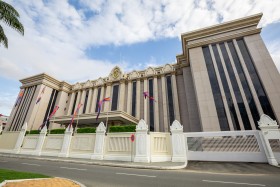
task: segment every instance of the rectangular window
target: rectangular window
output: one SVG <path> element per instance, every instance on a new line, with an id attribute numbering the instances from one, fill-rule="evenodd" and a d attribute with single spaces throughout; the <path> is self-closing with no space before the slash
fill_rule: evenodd
<path id="1" fill-rule="evenodd" d="M 133 82 L 132 85 L 132 116 L 134 116 L 135 118 L 136 114 L 136 89 L 137 85 L 136 87 L 136 82 Z"/>
<path id="2" fill-rule="evenodd" d="M 167 93 L 168 100 L 168 104 L 169 118 L 169 125 L 171 125 L 175 119 L 174 115 L 174 111 L 173 98 L 172 85 L 171 76 L 166 76 Z"/>
<path id="3" fill-rule="evenodd" d="M 47 119 L 50 114 L 53 110 L 55 106 L 56 99 L 58 94 L 58 91 L 54 89 L 53 88 L 51 96 L 49 100 L 48 106 L 46 111 L 44 119 L 42 123 L 45 122 L 46 122 Z M 49 123 L 51 122 L 47 121 L 47 127 L 49 127 Z"/>
<path id="4" fill-rule="evenodd" d="M 211 87 L 212 88 L 212 92 L 214 99 L 218 117 L 221 130 L 224 131 L 228 131 L 229 129 L 228 121 L 227 118 L 225 110 L 224 105 L 221 94 L 220 89 L 213 64 L 209 48 L 208 46 L 204 46 L 206 47 L 202 47 L 203 51 L 204 58 L 205 60 L 209 78 Z"/>
<path id="5" fill-rule="evenodd" d="M 149 115 L 150 127 L 150 131 L 154 131 L 154 101 L 150 99 L 149 100 Z M 153 97 L 153 79 L 149 79 L 148 81 L 149 85 L 149 96 L 152 97 Z"/>
<path id="6" fill-rule="evenodd" d="M 98 112 L 98 104 L 100 100 L 101 90 L 101 88 L 98 88 L 98 92 L 97 96 L 96 105 L 95 112 Z"/>
<path id="7" fill-rule="evenodd" d="M 87 112 L 86 111 L 87 104 L 88 100 L 89 90 L 87 90 L 86 92 L 85 101 L 84 99 L 83 113 Z"/>
<path id="8" fill-rule="evenodd" d="M 114 85 L 113 87 L 113 91 L 112 102 L 111 111 L 113 111 L 117 110 L 118 102 L 118 97 L 119 89 L 119 85 Z"/>

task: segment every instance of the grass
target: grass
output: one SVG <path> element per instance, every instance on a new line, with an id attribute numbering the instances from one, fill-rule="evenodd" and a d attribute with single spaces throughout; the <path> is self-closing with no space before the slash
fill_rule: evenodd
<path id="1" fill-rule="evenodd" d="M 50 178 L 50 177 L 45 175 L 33 173 L 23 172 L 19 172 L 11 170 L 1 169 L 0 170 L 0 183 L 4 181 L 5 180 L 23 179 L 40 178 Z"/>

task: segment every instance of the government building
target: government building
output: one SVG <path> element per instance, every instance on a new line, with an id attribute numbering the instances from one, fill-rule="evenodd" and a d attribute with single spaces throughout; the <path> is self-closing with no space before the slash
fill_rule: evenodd
<path id="1" fill-rule="evenodd" d="M 161 132 L 170 132 L 170 126 L 174 120 L 178 120 L 183 126 L 185 132 L 216 131 L 233 131 L 258 129 L 258 121 L 263 113 L 280 123 L 280 75 L 260 35 L 261 31 L 257 26 L 263 14 L 257 14 L 251 16 L 181 34 L 182 54 L 176 56 L 177 62 L 173 64 L 168 64 L 157 67 L 150 67 L 144 70 L 124 73 L 120 67 L 115 67 L 108 76 L 80 83 L 71 84 L 56 79 L 44 73 L 19 80 L 22 84 L 19 96 L 13 108 L 4 131 L 19 131 L 26 121 L 30 130 L 39 128 L 52 112 L 56 106 L 60 106 L 55 115 L 46 123 L 50 129 L 61 128 L 69 125 L 78 105 L 83 103 L 72 123 L 79 128 L 85 126 L 96 127 L 101 121 L 108 122 L 108 126 L 120 125 L 137 124 L 140 119 L 144 119 L 148 125 L 150 131 Z M 110 96 L 111 101 L 103 102 L 98 120 L 96 120 L 99 101 Z M 143 92 L 147 92 L 154 99 L 144 98 Z M 38 98 L 42 98 L 37 104 Z"/>

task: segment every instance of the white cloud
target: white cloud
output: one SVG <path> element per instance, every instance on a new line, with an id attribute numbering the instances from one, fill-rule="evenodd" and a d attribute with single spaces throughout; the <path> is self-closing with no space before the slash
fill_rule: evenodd
<path id="1" fill-rule="evenodd" d="M 28 0 L 24 1 L 10 0 L 5 1 L 10 3 L 20 12 L 21 20 L 25 27 L 25 36 L 23 37 L 9 28 L 4 27 L 6 33 L 9 39 L 9 49 L 0 48 L 0 62 L 1 76 L 11 79 L 17 80 L 24 77 L 44 72 L 54 76 L 60 80 L 64 80 L 72 82 L 96 78 L 108 75 L 111 69 L 117 64 L 124 66 L 125 71 L 158 63 L 145 62 L 148 64 L 141 64 L 131 67 L 131 62 L 112 62 L 96 60 L 88 57 L 85 51 L 92 46 L 109 45 L 123 45 L 169 37 L 179 37 L 181 33 L 208 26 L 218 23 L 220 21 L 227 21 L 261 12 L 264 14 L 261 24 L 263 26 L 280 20 L 280 1 L 274 0 L 192 0 L 136 0 L 132 1 L 122 0 L 84 0 L 79 2 L 78 8 L 69 3 L 67 0 Z M 270 50 L 279 69 L 280 50 Z"/>

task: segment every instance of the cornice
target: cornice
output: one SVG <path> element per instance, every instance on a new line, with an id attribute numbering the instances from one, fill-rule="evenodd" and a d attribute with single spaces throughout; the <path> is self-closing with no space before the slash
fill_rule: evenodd
<path id="1" fill-rule="evenodd" d="M 261 32 L 261 28 L 257 28 L 257 26 L 262 16 L 262 13 L 258 14 L 257 14 L 243 18 L 238 19 L 220 24 L 196 30 L 189 32 L 184 33 L 181 35 L 182 47 L 183 53 L 179 55 L 176 56 L 177 62 L 178 64 L 185 63 L 189 65 L 188 58 L 188 49 L 208 44 L 213 43 L 219 42 L 231 39 L 249 35 L 256 34 Z M 196 40 L 203 40 L 203 42 L 195 42 L 193 41 L 198 41 Z M 244 30 L 243 32 L 239 32 L 240 30 Z M 237 32 L 233 34 L 232 34 L 235 30 Z M 226 33 L 230 33 L 231 32 L 231 34 L 227 35 Z M 189 43 L 195 43 L 190 45 L 189 44 Z"/>

